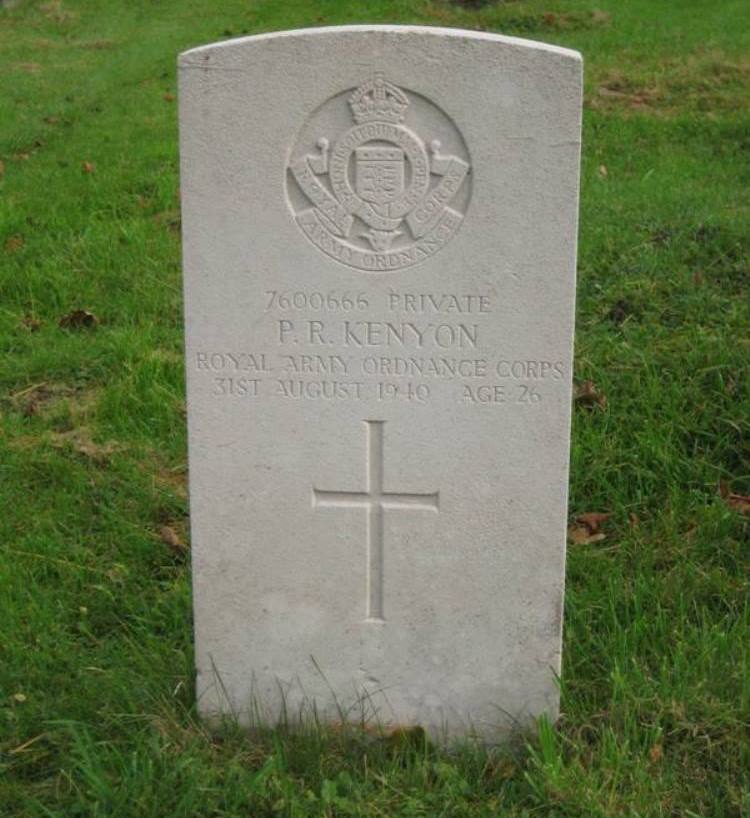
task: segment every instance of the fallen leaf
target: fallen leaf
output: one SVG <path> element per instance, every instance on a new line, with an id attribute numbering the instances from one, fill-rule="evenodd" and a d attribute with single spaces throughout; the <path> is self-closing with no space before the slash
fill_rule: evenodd
<path id="1" fill-rule="evenodd" d="M 0 178 L 2 178 L 5 172 L 5 164 L 1 159 L 0 161 Z"/>
<path id="2" fill-rule="evenodd" d="M 4 244 L 5 253 L 15 253 L 23 247 L 25 242 L 23 237 L 19 234 L 7 238 Z"/>
<path id="3" fill-rule="evenodd" d="M 24 694 L 20 692 L 13 694 L 13 700 L 19 703 L 22 703 L 26 702 L 27 698 L 25 694 Z"/>
<path id="4" fill-rule="evenodd" d="M 512 759 L 506 756 L 502 756 L 495 761 L 488 761 L 485 770 L 486 777 L 490 779 L 508 780 L 514 777 L 518 772 L 518 766 Z"/>
<path id="5" fill-rule="evenodd" d="M 27 152 L 19 152 L 14 155 L 14 158 L 19 161 L 28 161 L 30 158 L 30 154 Z"/>
<path id="6" fill-rule="evenodd" d="M 608 314 L 608 318 L 617 326 L 621 325 L 633 312 L 631 304 L 625 299 L 619 299 L 611 308 Z"/>
<path id="7" fill-rule="evenodd" d="M 636 110 L 641 110 L 645 109 L 649 107 L 649 97 L 642 95 L 632 95 L 630 102 L 630 107 Z"/>
<path id="8" fill-rule="evenodd" d="M 543 22 L 547 25 L 553 25 L 557 22 L 558 16 L 557 14 L 551 12 L 547 12 L 542 14 L 542 18 Z"/>
<path id="9" fill-rule="evenodd" d="M 30 417 L 42 414 L 46 409 L 55 405 L 58 401 L 70 398 L 76 394 L 76 390 L 64 384 L 47 381 L 33 384 L 13 393 L 9 396 L 13 407 L 25 417 Z"/>
<path id="10" fill-rule="evenodd" d="M 179 208 L 173 208 L 154 215 L 154 221 L 158 224 L 165 227 L 171 231 L 178 232 L 181 230 L 181 212 Z"/>
<path id="11" fill-rule="evenodd" d="M 728 484 L 722 481 L 719 487 L 721 497 L 729 507 L 741 514 L 746 515 L 750 515 L 750 495 L 743 495 L 730 491 Z"/>
<path id="12" fill-rule="evenodd" d="M 187 492 L 187 476 L 184 464 L 174 467 L 169 467 L 165 466 L 157 469 L 155 473 L 156 479 L 170 490 L 184 498 Z"/>
<path id="13" fill-rule="evenodd" d="M 598 173 L 601 178 L 606 178 L 608 174 L 608 171 L 606 165 L 602 164 L 601 164 L 598 169 Z"/>
<path id="14" fill-rule="evenodd" d="M 577 545 L 586 545 L 595 543 L 605 539 L 606 535 L 602 533 L 591 535 L 585 527 L 571 526 L 568 530 L 568 539 L 570 543 Z"/>
<path id="15" fill-rule="evenodd" d="M 606 534 L 601 531 L 602 524 L 611 517 L 611 513 L 590 512 L 579 515 L 574 519 L 574 523 L 568 528 L 568 538 L 571 543 L 578 545 L 586 545 L 601 541 L 606 538 Z"/>
<path id="16" fill-rule="evenodd" d="M 641 109 L 646 108 L 652 103 L 656 101 L 658 96 L 656 90 L 647 88 L 640 88 L 636 90 L 619 76 L 616 75 L 597 88 L 597 96 L 604 98 L 609 98 L 615 100 L 620 100 L 628 104 L 635 109 Z"/>
<path id="17" fill-rule="evenodd" d="M 385 743 L 390 749 L 399 750 L 410 747 L 424 747 L 426 736 L 423 726 L 400 726 L 390 730 L 388 734 L 385 738 Z"/>
<path id="18" fill-rule="evenodd" d="M 607 86 L 603 85 L 598 87 L 597 92 L 599 96 L 607 97 L 620 98 L 627 98 L 630 96 L 629 94 Z"/>
<path id="19" fill-rule="evenodd" d="M 75 448 L 77 452 L 85 456 L 98 463 L 106 463 L 111 455 L 117 448 L 116 444 L 110 443 L 103 445 L 98 445 L 87 439 L 80 438 L 75 443 Z"/>
<path id="20" fill-rule="evenodd" d="M 88 329 L 96 327 L 99 322 L 98 318 L 92 313 L 88 311 L 80 309 L 76 309 L 62 317 L 59 321 L 59 327 L 67 329 Z"/>
<path id="21" fill-rule="evenodd" d="M 610 519 L 612 513 L 589 512 L 577 516 L 575 521 L 588 527 L 591 533 L 597 533 L 601 527 L 603 523 Z"/>
<path id="22" fill-rule="evenodd" d="M 602 393 L 598 391 L 592 380 L 587 380 L 575 386 L 574 402 L 583 408 L 590 409 L 597 407 L 604 410 L 607 404 L 606 396 Z"/>
<path id="23" fill-rule="evenodd" d="M 649 757 L 652 763 L 657 763 L 661 761 L 663 757 L 663 749 L 661 744 L 655 744 L 650 748 L 649 753 Z"/>
<path id="24" fill-rule="evenodd" d="M 180 538 L 175 530 L 170 526 L 165 525 L 160 527 L 159 532 L 161 538 L 164 543 L 169 546 L 174 555 L 180 557 L 184 557 L 188 551 L 188 547 Z"/>
<path id="25" fill-rule="evenodd" d="M 105 444 L 99 444 L 93 441 L 88 429 L 84 427 L 79 427 L 68 432 L 55 434 L 54 439 L 56 445 L 63 447 L 72 447 L 74 451 L 88 458 L 97 464 L 104 465 L 108 463 L 111 456 L 120 446 L 116 443 L 111 441 Z"/>
<path id="26" fill-rule="evenodd" d="M 163 99 L 168 102 L 172 102 L 175 101 L 176 96 L 172 93 L 166 93 L 163 95 Z"/>
<path id="27" fill-rule="evenodd" d="M 92 174 L 95 170 L 95 165 L 88 161 L 82 161 L 82 168 L 85 173 Z"/>
<path id="28" fill-rule="evenodd" d="M 21 327 L 31 332 L 35 332 L 42 326 L 43 322 L 42 320 L 27 314 L 21 319 L 20 324 Z"/>
<path id="29" fill-rule="evenodd" d="M 640 520 L 638 516 L 635 512 L 630 512 L 628 516 L 629 521 L 632 528 L 638 528 L 640 524 Z"/>
<path id="30" fill-rule="evenodd" d="M 46 117 L 45 117 L 43 121 L 47 124 L 56 124 L 60 122 L 60 118 L 58 116 L 54 115 L 50 115 Z"/>

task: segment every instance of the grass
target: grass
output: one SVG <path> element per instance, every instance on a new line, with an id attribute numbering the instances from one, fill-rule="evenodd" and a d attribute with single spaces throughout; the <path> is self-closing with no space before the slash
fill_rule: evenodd
<path id="1" fill-rule="evenodd" d="M 0 13 L 0 509 L 0 814 L 3 818 L 291 816 L 750 816 L 750 520 L 726 494 L 750 495 L 750 7 L 745 0 L 526 0 L 462 3 L 445 0 L 310 0 L 306 2 L 29 0 Z M 239 34 L 299 26 L 370 21 L 465 26 L 547 40 L 583 50 L 587 64 L 576 379 L 593 381 L 607 405 L 576 404 L 570 513 L 610 512 L 604 537 L 569 546 L 561 721 L 496 755 L 465 747 L 448 754 L 409 734 L 380 738 L 356 730 L 206 734 L 193 713 L 189 568 L 184 551 L 159 535 L 165 525 L 183 542 L 187 536 L 174 56 L 187 47 Z"/>

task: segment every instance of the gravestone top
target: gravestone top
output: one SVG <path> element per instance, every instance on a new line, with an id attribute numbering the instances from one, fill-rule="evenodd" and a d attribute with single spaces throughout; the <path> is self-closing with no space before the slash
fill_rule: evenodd
<path id="1" fill-rule="evenodd" d="M 230 712 L 246 723 L 287 718 L 362 719 L 385 726 L 422 724 L 435 735 L 476 735 L 490 742 L 541 713 L 556 714 L 563 599 L 581 100 L 581 56 L 569 50 L 486 33 L 410 26 L 346 26 L 260 35 L 193 49 L 180 56 L 180 122 L 192 541 L 199 707 L 207 717 Z"/>
<path id="2" fill-rule="evenodd" d="M 582 55 L 578 51 L 553 44 L 490 32 L 449 27 L 400 24 L 349 24 L 337 26 L 321 26 L 269 32 L 230 39 L 195 47 L 179 54 L 179 67 L 192 63 L 193 58 L 209 51 L 216 53 L 220 49 L 232 49 L 243 43 L 258 43 L 264 41 L 294 39 L 299 40 L 300 37 L 325 37 L 334 38 L 349 34 L 363 34 L 367 37 L 379 34 L 393 34 L 401 37 L 405 36 L 453 38 L 464 41 L 486 41 L 541 52 L 546 52 L 559 55 L 582 64 Z"/>

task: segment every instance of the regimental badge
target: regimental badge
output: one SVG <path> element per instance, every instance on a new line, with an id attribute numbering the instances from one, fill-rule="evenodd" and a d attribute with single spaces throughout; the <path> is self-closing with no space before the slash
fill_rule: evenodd
<path id="1" fill-rule="evenodd" d="M 361 198 L 374 204 L 383 205 L 394 201 L 404 191 L 404 168 L 405 158 L 403 150 L 399 148 L 371 147 L 356 148 L 356 169 L 355 173 L 356 185 L 356 191 Z"/>
<path id="2" fill-rule="evenodd" d="M 379 74 L 355 90 L 338 95 L 322 106 L 304 127 L 293 150 L 288 169 L 288 194 L 294 217 L 304 233 L 320 250 L 340 262 L 370 272 L 388 272 L 415 264 L 437 253 L 455 234 L 463 220 L 470 197 L 470 163 L 466 146 L 454 123 L 430 101 L 415 93 L 408 94 Z M 340 122 L 342 107 L 347 106 L 354 124 L 336 135 L 326 131 L 332 122 Z"/>

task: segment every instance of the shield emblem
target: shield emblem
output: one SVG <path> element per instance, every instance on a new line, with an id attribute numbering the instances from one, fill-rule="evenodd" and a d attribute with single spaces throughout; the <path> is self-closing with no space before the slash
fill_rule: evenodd
<path id="1" fill-rule="evenodd" d="M 356 149 L 356 192 L 366 202 L 380 205 L 393 202 L 403 193 L 405 181 L 404 162 L 404 153 L 400 148 L 384 147 L 365 147 Z"/>

